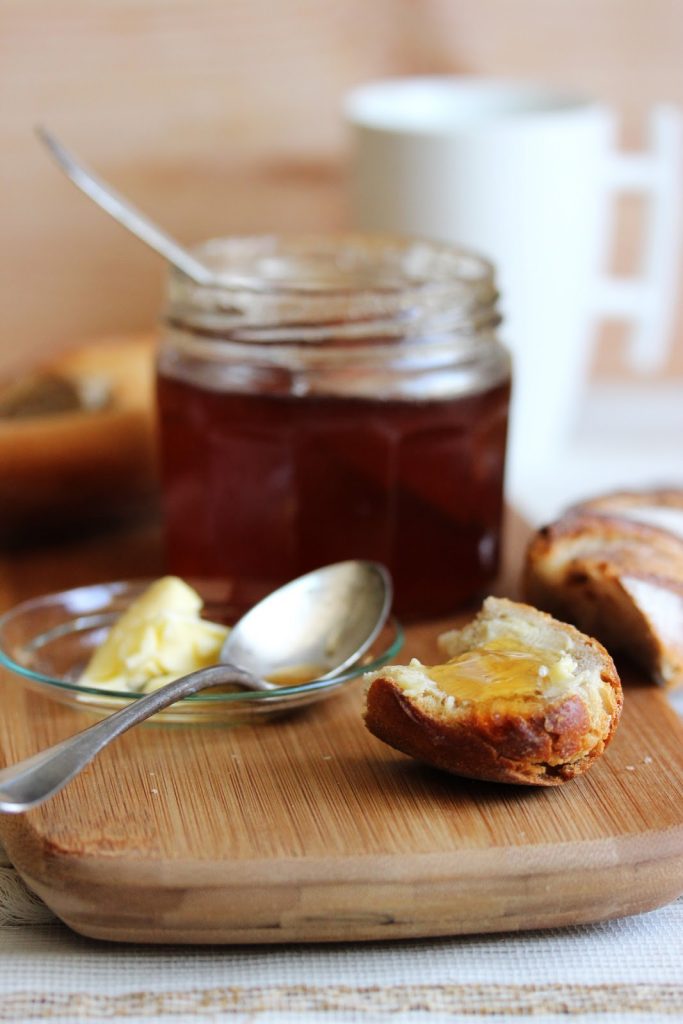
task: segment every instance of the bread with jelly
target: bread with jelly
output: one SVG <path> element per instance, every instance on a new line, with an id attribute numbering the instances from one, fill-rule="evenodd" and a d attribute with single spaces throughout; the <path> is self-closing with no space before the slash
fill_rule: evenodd
<path id="1" fill-rule="evenodd" d="M 526 604 L 489 597 L 474 620 L 463 629 L 449 631 L 439 638 L 439 647 L 446 657 L 443 664 L 428 667 L 415 660 L 406 666 L 389 666 L 369 674 L 364 716 L 367 728 L 385 743 L 432 766 L 457 775 L 500 782 L 545 786 L 558 785 L 582 773 L 603 753 L 617 726 L 623 702 L 619 678 L 609 654 L 596 640 Z"/>
<path id="2" fill-rule="evenodd" d="M 671 489 L 637 492 L 618 492 L 577 505 L 556 522 L 539 531 L 528 546 L 524 574 L 524 592 L 528 600 L 599 638 L 613 654 L 625 653 L 659 683 L 668 687 L 683 685 L 683 492 Z"/>

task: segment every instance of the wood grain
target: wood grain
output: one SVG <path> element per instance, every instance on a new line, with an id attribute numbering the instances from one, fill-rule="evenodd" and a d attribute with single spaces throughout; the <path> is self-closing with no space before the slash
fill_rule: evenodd
<path id="1" fill-rule="evenodd" d="M 340 109 L 343 93 L 361 81 L 390 75 L 448 73 L 514 76 L 542 80 L 605 100 L 623 113 L 626 145 L 641 145 L 646 111 L 658 100 L 683 104 L 683 6 L 667 0 L 516 0 L 345 0 L 340 5 L 306 0 L 109 0 L 0 0 L 0 92 L 5 100 L 0 124 L 2 219 L 6 258 L 0 288 L 3 328 L 0 340 L 0 376 L 83 338 L 152 326 L 162 302 L 163 268 L 159 260 L 96 209 L 59 174 L 33 138 L 33 124 L 44 121 L 98 171 L 186 243 L 223 233 L 335 229 L 347 219 L 345 188 L 346 139 Z M 618 259 L 633 265 L 641 248 L 638 211 L 630 204 Z M 602 349 L 598 368 L 605 374 L 625 373 L 620 341 L 615 337 Z M 680 315 L 668 372 L 683 374 L 683 329 Z"/>
<path id="2" fill-rule="evenodd" d="M 585 776 L 554 791 L 507 787 L 446 777 L 392 751 L 366 732 L 361 721 L 362 684 L 322 704 L 273 723 L 238 728 L 147 725 L 122 737 L 49 803 L 25 815 L 2 817 L 0 831 L 18 871 L 64 921 L 81 934 L 100 938 L 152 942 L 279 942 L 393 938 L 544 927 L 590 921 L 652 909 L 683 892 L 683 729 L 661 693 L 637 679 L 627 680 L 624 720 L 607 755 Z M 2 559 L 3 605 L 31 591 L 120 573 L 125 567 L 154 572 L 160 555 L 156 534 L 141 532 L 82 545 Z M 73 733 L 91 720 L 87 712 L 63 707 L 23 689 L 4 672 L 0 688 L 4 708 L 0 736 L 3 758 L 9 763 Z M 411 628 L 405 654 L 431 660 L 440 622 Z"/>

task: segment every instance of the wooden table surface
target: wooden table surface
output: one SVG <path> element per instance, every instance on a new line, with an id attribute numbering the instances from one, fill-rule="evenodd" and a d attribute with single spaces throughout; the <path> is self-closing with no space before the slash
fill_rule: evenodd
<path id="1" fill-rule="evenodd" d="M 273 942 L 392 938 L 545 927 L 595 920 L 651 909 L 683 892 L 683 729 L 661 692 L 642 680 L 628 678 L 623 722 L 606 756 L 587 775 L 558 789 L 544 790 L 479 783 L 438 774 L 384 746 L 366 731 L 361 721 L 362 684 L 355 684 L 328 701 L 283 719 L 256 726 L 145 725 L 121 737 L 55 798 L 36 810 L 0 820 L 0 833 L 19 872 L 65 922 L 83 934 L 101 938 L 155 942 Z M 0 600 L 4 607 L 31 593 L 119 576 L 155 574 L 161 566 L 158 532 L 153 526 L 0 558 Z M 5 671 L 0 681 L 4 712 L 0 728 L 0 750 L 11 763 L 90 724 L 91 715 L 28 691 Z M 410 627 L 401 660 L 415 654 L 429 662 L 441 622 Z"/>

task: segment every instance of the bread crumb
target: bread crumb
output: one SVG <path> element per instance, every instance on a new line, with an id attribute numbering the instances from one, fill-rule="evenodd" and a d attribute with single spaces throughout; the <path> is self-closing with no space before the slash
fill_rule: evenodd
<path id="1" fill-rule="evenodd" d="M 649 764 L 653 763 L 653 759 L 650 755 L 646 755 L 643 759 L 643 763 L 645 764 Z"/>
<path id="2" fill-rule="evenodd" d="M 635 771 L 635 766 L 633 765 L 626 765 L 625 768 L 626 771 Z"/>

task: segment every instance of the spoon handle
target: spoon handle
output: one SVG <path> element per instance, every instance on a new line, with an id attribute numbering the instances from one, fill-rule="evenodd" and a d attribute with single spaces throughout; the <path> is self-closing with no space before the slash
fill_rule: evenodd
<path id="1" fill-rule="evenodd" d="M 125 731 L 179 700 L 200 690 L 223 684 L 241 684 L 253 689 L 261 689 L 260 682 L 248 672 L 227 663 L 200 670 L 173 681 L 145 696 L 134 700 L 105 719 L 53 746 L 0 771 L 0 812 L 17 813 L 39 805 L 57 792 L 72 779 L 110 742 Z"/>
<path id="2" fill-rule="evenodd" d="M 194 257 L 182 246 L 131 203 L 77 160 L 53 135 L 42 126 L 37 126 L 36 133 L 62 169 L 76 186 L 129 231 L 200 285 L 208 285 L 214 282 L 214 277 L 207 267 Z"/>

